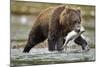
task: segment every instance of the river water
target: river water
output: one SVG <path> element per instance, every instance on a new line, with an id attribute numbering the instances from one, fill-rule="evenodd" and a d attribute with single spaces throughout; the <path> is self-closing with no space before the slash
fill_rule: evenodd
<path id="1" fill-rule="evenodd" d="M 79 50 L 73 49 L 71 49 L 66 51 L 60 52 L 55 52 L 57 51 L 53 52 L 49 52 L 47 48 L 33 48 L 29 53 L 25 53 L 21 52 L 23 51 L 23 48 L 18 48 L 20 49 L 11 49 L 11 64 L 12 66 L 15 65 L 13 66 L 18 65 L 16 66 L 23 65 L 33 65 L 48 64 L 63 63 L 79 62 L 83 62 L 94 61 L 95 59 L 95 49 L 90 49 L 89 51 L 85 52 L 78 52 L 81 50 L 77 49 Z"/>

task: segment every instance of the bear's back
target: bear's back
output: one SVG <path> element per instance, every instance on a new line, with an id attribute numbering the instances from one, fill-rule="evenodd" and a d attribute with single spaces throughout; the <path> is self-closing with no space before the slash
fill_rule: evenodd
<path id="1" fill-rule="evenodd" d="M 60 14 L 61 14 L 61 12 L 64 10 L 65 7 L 65 5 L 60 5 L 60 6 L 50 7 L 44 10 L 38 16 L 36 20 L 36 22 L 38 22 L 38 23 L 43 23 L 43 24 L 49 22 L 51 20 L 51 18 L 53 18 L 53 17 L 56 18 L 56 17 L 59 17 Z M 55 17 L 54 16 L 55 16 Z"/>
<path id="2" fill-rule="evenodd" d="M 51 13 L 53 9 L 53 7 L 50 7 L 46 9 L 41 12 L 38 16 L 36 20 L 36 22 L 41 23 L 43 24 L 48 22 L 51 15 Z"/>

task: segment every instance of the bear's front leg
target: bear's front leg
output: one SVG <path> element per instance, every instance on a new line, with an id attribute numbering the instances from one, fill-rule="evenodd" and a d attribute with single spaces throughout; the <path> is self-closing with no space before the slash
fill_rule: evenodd
<path id="1" fill-rule="evenodd" d="M 64 47 L 63 46 L 64 37 L 59 37 L 56 42 L 56 47 L 57 51 L 63 51 Z"/>
<path id="2" fill-rule="evenodd" d="M 48 50 L 50 51 L 54 51 L 55 50 L 56 38 L 54 34 L 50 33 L 49 32 L 48 39 Z"/>

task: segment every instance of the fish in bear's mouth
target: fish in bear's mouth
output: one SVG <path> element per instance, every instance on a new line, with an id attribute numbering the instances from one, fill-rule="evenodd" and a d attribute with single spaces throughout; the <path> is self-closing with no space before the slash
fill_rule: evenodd
<path id="1" fill-rule="evenodd" d="M 88 47 L 88 42 L 86 40 L 84 35 L 83 37 L 83 34 L 85 31 L 84 27 L 82 25 L 81 28 L 79 31 L 72 30 L 74 31 L 72 31 L 64 38 L 65 40 L 64 44 L 62 48 L 65 48 L 63 49 L 67 50 L 67 45 L 69 42 L 69 41 L 77 39 L 80 40 L 78 39 L 81 35 L 82 40 L 78 42 L 81 42 L 78 44 L 83 44 L 81 45 L 82 47 L 82 52 L 85 52 L 90 50 L 89 45 Z"/>

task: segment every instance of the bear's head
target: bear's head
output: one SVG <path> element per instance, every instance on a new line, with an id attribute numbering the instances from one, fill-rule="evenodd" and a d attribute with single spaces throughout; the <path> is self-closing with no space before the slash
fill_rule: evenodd
<path id="1" fill-rule="evenodd" d="M 80 29 L 81 25 L 81 14 L 80 9 L 76 9 L 68 7 L 65 7 L 65 8 L 62 12 L 60 16 L 60 24 L 66 29 L 70 31 L 75 30 L 77 33 Z"/>

